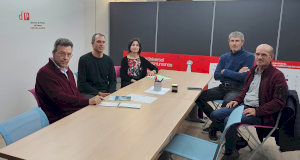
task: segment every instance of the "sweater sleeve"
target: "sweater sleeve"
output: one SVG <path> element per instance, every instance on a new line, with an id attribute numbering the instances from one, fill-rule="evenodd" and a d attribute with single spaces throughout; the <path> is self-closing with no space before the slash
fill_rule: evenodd
<path id="1" fill-rule="evenodd" d="M 288 97 L 288 87 L 284 76 L 282 72 L 281 72 L 277 74 L 274 79 L 274 84 L 273 86 L 274 90 L 273 95 L 273 99 L 267 103 L 266 103 L 263 105 L 256 108 L 256 116 L 260 117 L 261 116 L 269 115 L 280 111 L 286 104 L 286 101 Z"/>
<path id="2" fill-rule="evenodd" d="M 37 76 L 37 81 L 49 97 L 51 99 L 60 107 L 60 109 L 65 111 L 76 110 L 80 109 L 88 105 L 89 105 L 89 99 L 87 99 L 82 96 L 79 96 L 82 94 L 80 94 L 76 96 L 68 94 L 67 94 L 63 91 L 61 86 L 58 80 L 52 74 L 45 71 L 41 71 Z"/>
<path id="3" fill-rule="evenodd" d="M 117 83 L 116 78 L 116 74 L 114 66 L 113 60 L 109 57 L 110 60 L 109 65 L 110 70 L 108 75 L 109 87 L 108 92 L 111 93 L 115 92 L 116 90 L 116 85 Z"/>
<path id="4" fill-rule="evenodd" d="M 223 75 L 233 80 L 236 80 L 244 82 L 247 74 L 247 72 L 241 73 L 234 71 L 230 71 L 232 70 L 225 69 L 223 73 Z M 255 56 L 251 55 L 249 56 L 245 59 L 243 67 L 248 67 L 249 69 L 253 67 L 254 65 L 254 57 Z"/>
<path id="5" fill-rule="evenodd" d="M 129 77 L 127 73 L 128 68 L 128 64 L 127 57 L 124 57 L 121 62 L 120 75 L 121 79 L 126 81 L 130 81 L 132 78 Z"/>
<path id="6" fill-rule="evenodd" d="M 224 61 L 224 56 L 223 54 L 220 58 L 219 62 L 214 73 L 214 79 L 217 80 L 222 80 L 220 79 L 224 76 L 221 74 L 221 70 L 224 69 L 225 66 Z"/>
<path id="7" fill-rule="evenodd" d="M 146 64 L 147 68 L 151 70 L 151 71 L 154 70 L 155 70 L 157 74 L 158 72 L 159 71 L 157 67 L 150 62 L 145 58 L 143 56 L 144 61 Z"/>
<path id="8" fill-rule="evenodd" d="M 79 59 L 78 70 L 78 83 L 80 92 L 85 93 L 89 93 L 95 95 L 99 94 L 98 93 L 98 90 L 87 83 L 86 79 L 87 73 L 87 67 L 85 63 L 85 61 L 82 57 Z"/>

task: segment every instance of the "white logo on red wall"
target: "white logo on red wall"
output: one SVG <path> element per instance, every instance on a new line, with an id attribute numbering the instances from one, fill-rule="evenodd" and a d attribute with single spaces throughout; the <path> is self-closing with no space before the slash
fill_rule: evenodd
<path id="1" fill-rule="evenodd" d="M 30 20 L 29 15 L 29 13 L 21 11 L 21 15 L 20 13 L 19 18 L 21 20 L 25 19 L 23 20 Z"/>

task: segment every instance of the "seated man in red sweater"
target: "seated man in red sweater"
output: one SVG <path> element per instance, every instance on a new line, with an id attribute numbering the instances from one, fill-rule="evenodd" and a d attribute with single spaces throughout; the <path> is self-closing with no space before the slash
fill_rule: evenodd
<path id="1" fill-rule="evenodd" d="M 214 127 L 221 131 L 223 131 L 226 124 L 229 116 L 234 109 L 240 104 L 244 104 L 245 107 L 242 116 L 240 125 L 241 124 L 259 125 L 274 126 L 277 116 L 278 112 L 286 105 L 286 101 L 288 96 L 288 88 L 284 74 L 279 70 L 273 67 L 271 61 L 274 57 L 274 51 L 272 47 L 266 44 L 262 44 L 257 47 L 255 55 L 255 59 L 257 66 L 253 67 L 247 74 L 244 87 L 241 93 L 232 101 L 227 104 L 226 107 L 222 108 L 211 113 L 211 118 Z M 233 124 L 228 130 L 225 136 L 226 141 L 225 146 L 225 153 L 222 160 L 234 160 L 238 159 L 239 155 L 238 150 L 248 145 L 247 143 L 243 143 L 244 139 L 242 137 L 238 137 L 236 128 L 239 124 Z M 212 130 L 212 132 L 216 132 L 216 130 Z"/>
<path id="2" fill-rule="evenodd" d="M 53 52 L 52 50 L 53 58 L 49 58 L 49 62 L 38 71 L 36 79 L 35 90 L 40 106 L 47 116 L 50 123 L 51 124 L 75 112 L 88 105 L 93 105 L 101 103 L 102 97 L 96 96 L 90 99 L 85 99 L 82 95 L 78 90 L 76 86 L 74 78 L 73 73 L 68 66 L 68 64 L 72 56 L 72 52 L 73 44 L 70 40 L 64 38 L 60 38 L 55 41 Z"/>

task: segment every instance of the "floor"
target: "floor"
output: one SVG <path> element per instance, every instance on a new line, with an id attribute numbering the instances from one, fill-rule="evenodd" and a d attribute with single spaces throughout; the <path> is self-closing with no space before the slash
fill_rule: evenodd
<path id="1" fill-rule="evenodd" d="M 279 150 L 279 146 L 276 145 L 275 139 L 274 137 L 270 137 L 265 143 L 263 146 L 263 148 L 270 157 L 273 160 L 299 160 L 300 158 L 300 151 L 287 152 L 281 153 Z M 203 134 L 202 131 L 204 123 L 200 123 L 187 121 L 183 121 L 178 131 L 180 133 L 188 134 L 189 135 L 200 138 L 201 139 L 208 140 L 208 134 Z M 246 160 L 250 157 L 252 152 L 251 152 L 249 147 L 245 147 L 239 151 L 240 156 L 239 160 Z M 266 160 L 262 154 L 262 153 L 259 152 L 251 159 L 256 160 Z M 176 155 L 172 155 L 173 160 L 185 160 L 187 159 Z M 256 137 L 257 139 L 257 135 L 254 127 L 249 127 L 249 129 Z M 249 135 L 247 131 L 243 128 L 241 128 L 241 132 L 247 137 L 249 137 Z M 251 142 L 250 145 L 253 149 L 257 148 L 253 145 L 256 144 L 253 140 L 250 139 Z M 218 156 L 218 160 L 219 160 L 223 157 L 224 149 L 222 149 L 219 158 Z M 218 137 L 220 137 L 222 133 L 218 133 Z M 205 126 L 208 127 L 211 122 L 210 122 Z"/>

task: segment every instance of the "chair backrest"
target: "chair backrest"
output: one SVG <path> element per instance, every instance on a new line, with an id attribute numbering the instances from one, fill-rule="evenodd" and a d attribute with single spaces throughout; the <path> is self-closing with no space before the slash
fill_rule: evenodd
<path id="1" fill-rule="evenodd" d="M 40 105 L 35 92 L 35 88 L 29 90 L 28 91 L 32 93 L 36 100 L 39 107 L 40 107 Z"/>
<path id="2" fill-rule="evenodd" d="M 114 66 L 116 75 L 116 78 L 119 78 L 120 76 L 120 70 L 121 66 Z"/>
<path id="3" fill-rule="evenodd" d="M 79 73 L 75 72 L 74 73 L 78 81 L 78 74 Z"/>
<path id="4" fill-rule="evenodd" d="M 0 132 L 2 135 L 6 143 L 6 145 L 8 145 L 17 141 L 41 129 L 49 125 L 49 122 L 46 115 L 45 114 L 39 107 L 36 107 L 28 111 L 9 120 L 0 124 Z"/>
<path id="5" fill-rule="evenodd" d="M 218 143 L 218 146 L 216 152 L 214 156 L 214 159 L 218 159 L 217 158 L 220 152 L 222 143 L 225 137 L 226 133 L 230 126 L 234 124 L 239 123 L 241 122 L 242 114 L 244 109 L 244 105 L 241 105 L 239 106 L 231 112 L 231 113 L 228 120 L 224 130 Z"/>

